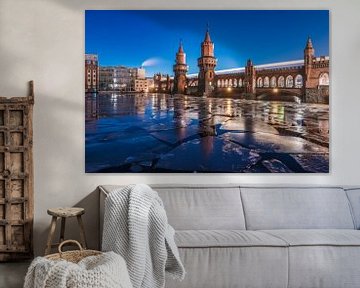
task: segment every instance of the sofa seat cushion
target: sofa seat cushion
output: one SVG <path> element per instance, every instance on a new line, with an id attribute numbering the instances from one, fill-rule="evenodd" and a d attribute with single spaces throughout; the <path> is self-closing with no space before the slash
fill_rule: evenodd
<path id="1" fill-rule="evenodd" d="M 237 247 L 268 246 L 272 246 L 287 247 L 288 245 L 285 241 L 280 239 L 267 233 L 259 231 L 230 230 L 229 230 L 180 230 L 176 232 L 175 237 L 175 241 L 180 248 L 184 248 L 217 247 Z"/>
<path id="2" fill-rule="evenodd" d="M 344 229 L 301 229 L 293 230 L 295 229 L 287 230 L 262 230 L 262 232 L 275 237 L 284 241 L 290 246 L 355 246 L 360 246 L 360 231 L 356 230 Z"/>

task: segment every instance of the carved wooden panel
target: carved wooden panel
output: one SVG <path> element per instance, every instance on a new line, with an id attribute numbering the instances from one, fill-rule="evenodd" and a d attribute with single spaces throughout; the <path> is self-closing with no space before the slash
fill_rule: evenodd
<path id="1" fill-rule="evenodd" d="M 30 96 L 24 97 L 11 97 L 13 98 L 0 97 L 0 261 L 5 261 L 21 259 L 32 257 L 33 253 L 32 233 L 33 219 L 33 163 L 32 152 L 33 134 L 32 117 L 34 100 L 33 89 L 33 83 L 30 81 Z"/>

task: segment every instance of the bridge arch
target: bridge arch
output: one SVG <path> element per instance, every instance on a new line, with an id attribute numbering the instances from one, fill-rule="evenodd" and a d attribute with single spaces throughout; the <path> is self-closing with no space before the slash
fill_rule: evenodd
<path id="1" fill-rule="evenodd" d="M 266 76 L 263 81 L 263 87 L 268 88 L 269 86 L 269 78 L 270 77 Z"/>
<path id="2" fill-rule="evenodd" d="M 225 86 L 223 86 L 227 88 L 228 86 L 228 79 L 225 79 Z"/>
<path id="3" fill-rule="evenodd" d="M 302 88 L 303 86 L 303 76 L 299 74 L 295 77 L 295 88 Z"/>
<path id="4" fill-rule="evenodd" d="M 284 76 L 280 76 L 278 79 L 278 87 L 283 88 L 285 85 L 285 80 Z"/>
<path id="5" fill-rule="evenodd" d="M 221 80 L 219 78 L 217 81 L 217 87 L 221 87 Z"/>
<path id="6" fill-rule="evenodd" d="M 319 77 L 319 85 L 322 86 L 328 86 L 330 81 L 329 80 L 329 74 L 325 72 L 326 73 L 321 73 Z"/>
<path id="7" fill-rule="evenodd" d="M 276 84 L 276 77 L 274 76 L 272 76 L 270 80 L 270 87 L 274 88 L 274 87 L 278 86 Z"/>
<path id="8" fill-rule="evenodd" d="M 228 87 L 232 87 L 233 86 L 232 83 L 232 79 L 229 79 L 228 82 Z"/>
<path id="9" fill-rule="evenodd" d="M 293 76 L 289 75 L 286 77 L 286 87 L 288 88 L 292 88 L 294 85 L 294 81 Z"/>
<path id="10" fill-rule="evenodd" d="M 262 88 L 263 86 L 263 81 L 262 77 L 259 77 L 257 80 L 257 86 L 258 88 Z"/>
<path id="11" fill-rule="evenodd" d="M 243 86 L 243 82 L 241 78 L 239 78 L 238 81 L 238 87 L 242 87 Z"/>
<path id="12" fill-rule="evenodd" d="M 238 85 L 236 77 L 234 80 L 233 78 L 233 87 L 237 87 Z"/>

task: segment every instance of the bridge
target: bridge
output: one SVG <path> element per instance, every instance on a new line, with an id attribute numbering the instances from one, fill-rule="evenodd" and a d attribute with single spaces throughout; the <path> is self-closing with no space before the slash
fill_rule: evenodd
<path id="1" fill-rule="evenodd" d="M 254 91 L 255 99 L 262 100 L 282 100 L 296 102 L 301 102 L 306 101 L 306 87 L 305 82 L 305 73 L 304 60 L 295 60 L 293 61 L 279 62 L 260 65 L 255 65 L 256 75 L 254 78 Z M 229 95 L 237 95 L 245 92 L 245 86 L 247 81 L 245 73 L 245 67 L 234 68 L 215 71 L 214 91 L 220 93 L 225 93 Z M 314 59 L 314 66 L 321 66 L 319 70 L 315 68 L 311 79 L 312 83 L 312 89 L 321 91 L 320 95 L 322 99 L 315 101 L 307 101 L 310 102 L 319 102 L 328 103 L 329 81 L 329 57 L 319 57 Z M 198 74 L 189 74 L 187 77 L 187 84 L 189 92 L 195 91 L 198 84 Z"/>
<path id="2" fill-rule="evenodd" d="M 220 70 L 211 70 L 214 72 L 207 72 L 215 75 L 206 83 L 210 88 L 206 95 L 214 97 L 240 97 L 263 100 L 273 100 L 281 98 L 287 101 L 305 102 L 314 103 L 329 103 L 329 65 L 330 61 L 329 56 L 325 56 L 315 57 L 311 40 L 309 37 L 304 52 L 304 59 L 256 65 L 249 59 L 244 67 L 233 68 Z M 183 93 L 191 95 L 200 95 L 198 73 L 186 74 L 186 85 Z M 171 93 L 174 80 L 170 77 L 165 85 L 161 86 L 155 85 L 159 90 Z M 201 78 L 200 82 L 203 83 L 205 78 Z"/>

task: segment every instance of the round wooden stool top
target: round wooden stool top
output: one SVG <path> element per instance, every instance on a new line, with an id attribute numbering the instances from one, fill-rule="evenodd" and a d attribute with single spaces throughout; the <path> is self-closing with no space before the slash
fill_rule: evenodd
<path id="1" fill-rule="evenodd" d="M 57 208 L 51 208 L 47 210 L 47 213 L 50 215 L 57 217 L 72 217 L 81 215 L 85 213 L 85 212 L 84 208 L 76 207 L 61 207 Z"/>

